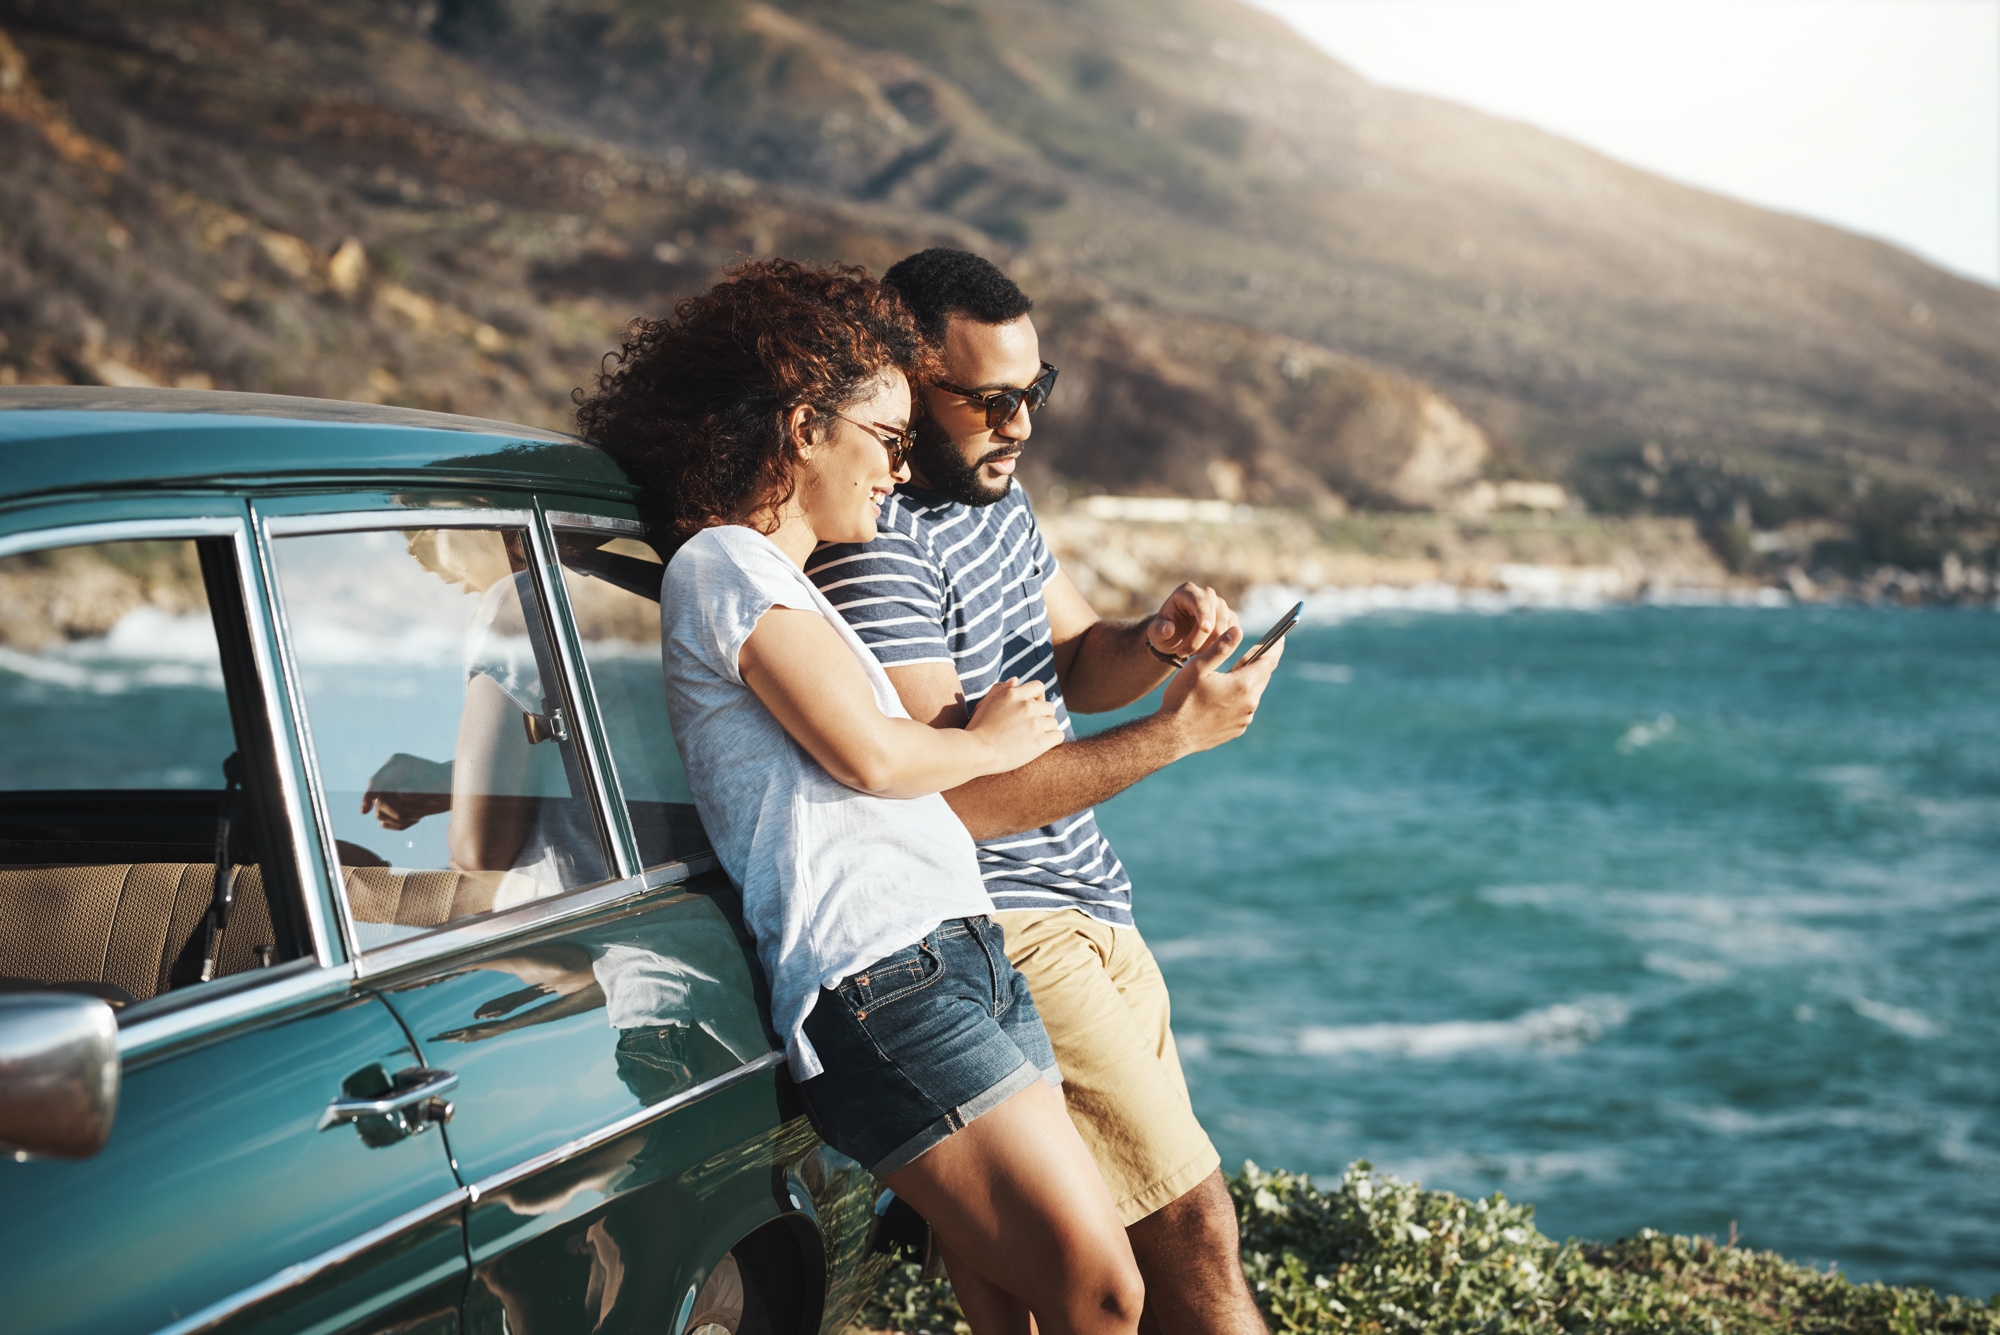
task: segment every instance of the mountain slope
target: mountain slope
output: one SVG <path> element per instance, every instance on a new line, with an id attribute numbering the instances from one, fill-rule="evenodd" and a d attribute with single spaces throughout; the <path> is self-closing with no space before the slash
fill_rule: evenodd
<path id="1" fill-rule="evenodd" d="M 1819 457 L 1844 450 L 1986 484 L 2000 465 L 2000 293 L 1937 271 L 1889 246 L 1666 182 L 1535 130 L 1431 99 L 1375 87 L 1234 1 L 937 4 L 935 0 L 679 6 L 574 0 L 530 6 L 459 4 L 452 31 L 463 48 L 516 73 L 599 134 L 823 192 L 946 213 L 1169 308 L 1249 323 L 1377 359 L 1468 397 L 1529 454 L 1556 458 L 1651 438 Z"/>
<path id="2" fill-rule="evenodd" d="M 1300 504 L 1448 504 L 1478 472 L 1562 479 L 1601 509 L 1690 513 L 1731 560 L 1754 565 L 1782 525 L 1821 560 L 1938 565 L 1948 551 L 1989 565 L 2000 448 L 2000 293 L 1941 273 L 1887 246 L 1662 181 L 1535 130 L 1372 85 L 1234 0 L 874 0 L 679 0 L 359 0 L 69 5 L 0 0 L 26 76 L 83 140 L 122 157 L 116 172 L 61 149 L 58 134 L 0 96 L 0 203 L 0 363 L 76 372 L 144 343 L 162 373 L 404 398 L 548 421 L 623 319 L 700 285 L 730 255 L 771 251 L 881 263 L 938 239 L 986 250 L 1014 268 L 1042 299 L 1049 348 L 1065 361 L 1065 412 L 1043 419 L 1039 471 L 1085 489 L 1174 491 Z M 336 273 L 327 261 L 350 235 L 367 262 Z"/>

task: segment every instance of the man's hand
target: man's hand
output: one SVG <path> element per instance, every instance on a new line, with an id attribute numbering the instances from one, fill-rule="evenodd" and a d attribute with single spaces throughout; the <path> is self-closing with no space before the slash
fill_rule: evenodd
<path id="1" fill-rule="evenodd" d="M 382 826 L 392 830 L 403 830 L 432 815 L 451 809 L 453 770 L 451 762 L 435 762 L 405 753 L 396 753 L 370 778 L 359 809 L 364 815 L 373 810 Z"/>
<path id="2" fill-rule="evenodd" d="M 1282 639 L 1253 664 L 1225 673 L 1217 670 L 1243 639 L 1240 627 L 1232 625 L 1191 658 L 1167 685 L 1158 716 L 1173 721 L 1181 755 L 1205 751 L 1240 737 L 1252 721 L 1266 686 L 1285 649 Z"/>
<path id="3" fill-rule="evenodd" d="M 1171 593 L 1145 628 L 1146 641 L 1157 651 L 1178 657 L 1197 653 L 1213 642 L 1215 638 L 1238 625 L 1236 614 L 1214 589 L 1184 582 Z"/>

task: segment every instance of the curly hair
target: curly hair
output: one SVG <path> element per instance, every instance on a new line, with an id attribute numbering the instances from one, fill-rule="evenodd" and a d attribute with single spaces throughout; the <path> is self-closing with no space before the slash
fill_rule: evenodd
<path id="1" fill-rule="evenodd" d="M 605 355 L 592 392 L 574 391 L 579 435 L 603 448 L 645 492 L 647 515 L 672 544 L 750 511 L 783 505 L 794 493 L 797 446 L 786 427 L 792 409 L 804 404 L 824 418 L 867 396 L 889 370 L 899 371 L 913 384 L 936 373 L 936 354 L 897 295 L 857 266 L 810 267 L 776 258 L 739 263 L 706 293 L 680 301 L 666 319 L 633 321 L 619 349 Z"/>

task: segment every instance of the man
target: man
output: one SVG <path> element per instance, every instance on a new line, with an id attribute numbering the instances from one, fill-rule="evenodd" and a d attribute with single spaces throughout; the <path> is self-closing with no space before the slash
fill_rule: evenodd
<path id="1" fill-rule="evenodd" d="M 1235 1216 L 1214 1148 L 1194 1117 L 1170 1031 L 1166 986 L 1131 917 L 1129 880 L 1089 809 L 1175 759 L 1231 741 L 1248 726 L 1280 652 L 1236 673 L 1216 672 L 1242 636 L 1234 615 L 1213 590 L 1183 583 L 1151 619 L 1124 625 L 1099 619 L 1049 553 L 1013 472 L 1056 375 L 1041 359 L 1029 298 L 990 262 L 962 251 L 931 249 L 904 259 L 885 275 L 943 351 L 944 375 L 919 390 L 926 408 L 911 461 L 912 478 L 884 504 L 873 543 L 821 548 L 807 572 L 880 659 L 912 718 L 959 728 L 988 689 L 1004 678 L 1040 679 L 1069 740 L 1020 770 L 979 780 L 944 794 L 978 842 L 982 871 L 1013 960 L 1029 981 L 1063 1073 L 1070 1112 L 1117 1201 L 1146 1284 L 1148 1325 L 1168 1335 L 1264 1331 L 1241 1270 Z M 1106 712 L 1142 698 L 1172 674 L 1156 713 L 1077 741 L 1067 711 Z"/>

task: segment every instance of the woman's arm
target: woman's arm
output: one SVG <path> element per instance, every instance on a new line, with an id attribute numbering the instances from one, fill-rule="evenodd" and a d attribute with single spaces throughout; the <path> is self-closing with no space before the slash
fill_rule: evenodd
<path id="1" fill-rule="evenodd" d="M 1001 682 L 987 694 L 965 729 L 938 729 L 916 721 L 885 716 L 877 704 L 864 671 L 849 646 L 818 612 L 773 606 L 762 617 L 739 651 L 738 668 L 744 681 L 796 742 L 840 783 L 880 797 L 909 798 L 954 788 L 974 778 L 1015 769 L 1063 741 L 1040 682 Z"/>
<path id="2" fill-rule="evenodd" d="M 520 710 L 488 675 L 476 673 L 469 678 L 453 764 L 448 843 L 454 866 L 466 871 L 505 871 L 514 866 L 522 850 L 539 798 L 520 795 L 525 788 L 532 760 Z"/>

